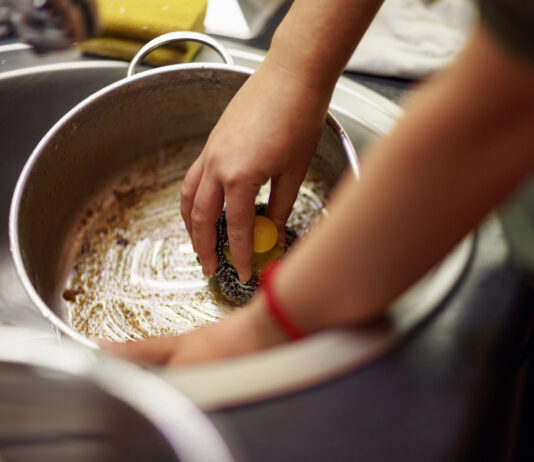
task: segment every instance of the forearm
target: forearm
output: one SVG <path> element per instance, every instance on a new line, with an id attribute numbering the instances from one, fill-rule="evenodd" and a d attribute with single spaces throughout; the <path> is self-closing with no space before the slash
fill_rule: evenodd
<path id="1" fill-rule="evenodd" d="M 294 76 L 315 91 L 331 92 L 336 82 L 358 43 L 384 0 L 296 0 L 275 33 L 266 61 L 276 67 L 284 69 L 289 76 Z"/>
<path id="2" fill-rule="evenodd" d="M 274 284 L 274 289 L 294 320 L 306 331 L 311 332 L 327 327 L 369 319 L 381 313 L 385 305 L 432 266 L 526 176 L 534 164 L 534 144 L 531 136 L 534 123 L 534 93 L 530 84 L 534 73 L 532 69 L 509 60 L 484 33 L 479 32 L 455 67 L 429 86 L 408 109 L 408 115 L 391 136 L 376 148 L 363 168 L 361 182 L 347 178 L 329 206 L 329 218 L 307 239 L 298 245 L 280 269 Z M 263 304 L 261 297 L 254 304 Z"/>

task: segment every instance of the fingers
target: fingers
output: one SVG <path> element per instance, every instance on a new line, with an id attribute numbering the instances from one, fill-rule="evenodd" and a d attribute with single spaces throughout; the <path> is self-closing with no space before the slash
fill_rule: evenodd
<path id="1" fill-rule="evenodd" d="M 178 337 L 153 337 L 139 342 L 133 341 L 129 341 L 124 343 L 120 343 L 108 341 L 99 341 L 99 345 L 103 351 L 107 352 L 120 357 L 142 363 L 149 363 L 159 365 L 164 365 L 168 363 L 171 357 L 176 350 Z"/>
<path id="2" fill-rule="evenodd" d="M 237 271 L 241 282 L 246 282 L 252 277 L 252 264 L 251 260 L 253 247 L 253 228 L 255 213 L 255 198 L 259 190 L 259 185 L 241 185 L 238 187 L 229 188 L 226 192 L 226 213 L 227 231 L 231 256 L 233 264 Z"/>
<path id="3" fill-rule="evenodd" d="M 284 175 L 271 180 L 271 188 L 268 206 L 265 215 L 275 223 L 278 229 L 279 234 L 278 245 L 285 245 L 285 225 L 291 212 L 299 190 L 302 179 L 296 175 Z"/>
<path id="4" fill-rule="evenodd" d="M 218 260 L 216 249 L 216 223 L 222 211 L 225 192 L 227 203 L 226 218 L 229 243 L 232 260 L 242 282 L 248 281 L 252 274 L 251 260 L 253 244 L 253 227 L 255 212 L 255 198 L 261 186 L 240 181 L 228 182 L 225 187 L 215 178 L 205 171 L 200 159 L 193 164 L 185 178 L 181 190 L 181 212 L 188 232 L 202 265 L 204 275 L 211 275 L 216 271 Z M 288 174 L 272 179 L 270 196 L 266 216 L 273 220 L 278 229 L 279 235 L 278 244 L 285 245 L 285 224 L 290 214 L 304 175 L 296 174 Z"/>
<path id="5" fill-rule="evenodd" d="M 223 188 L 217 180 L 212 179 L 210 175 L 205 174 L 201 180 L 196 193 L 191 213 L 191 222 L 193 246 L 197 253 L 203 268 L 203 273 L 207 276 L 213 274 L 216 270 L 218 262 L 218 257 L 216 251 L 217 234 L 216 231 L 216 223 L 221 213 L 224 201 L 224 195 Z"/>
<path id="6" fill-rule="evenodd" d="M 215 226 L 223 208 L 225 191 L 221 181 L 205 169 L 202 160 L 198 159 L 191 167 L 184 180 L 181 190 L 181 213 L 187 230 L 191 238 L 193 247 L 201 262 L 203 269 L 203 273 L 207 276 L 215 273 L 218 263 L 218 257 L 216 251 L 217 234 Z M 242 282 L 248 281 L 252 274 L 251 255 L 252 257 L 253 235 L 252 231 L 255 212 L 255 198 L 259 190 L 259 185 L 248 184 L 244 181 L 226 181 L 227 207 L 226 215 L 229 244 L 233 262 Z"/>
<path id="7" fill-rule="evenodd" d="M 183 181 L 180 192 L 181 200 L 180 211 L 189 236 L 192 238 L 192 227 L 191 214 L 193 207 L 195 197 L 204 171 L 202 158 L 198 158 L 189 169 Z"/>

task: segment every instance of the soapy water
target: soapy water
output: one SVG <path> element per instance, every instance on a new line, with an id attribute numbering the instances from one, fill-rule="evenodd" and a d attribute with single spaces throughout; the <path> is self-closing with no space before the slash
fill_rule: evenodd
<path id="1" fill-rule="evenodd" d="M 150 155 L 114 182 L 100 200 L 96 211 L 92 208 L 88 222 L 83 231 L 78 254 L 65 285 L 63 315 L 67 323 L 82 335 L 92 339 L 104 338 L 119 341 L 157 336 L 181 334 L 225 317 L 237 309 L 221 299 L 203 274 L 180 214 L 180 187 L 188 167 L 201 150 L 205 140 L 194 140 L 180 145 L 169 145 Z M 316 173 L 307 177 L 301 187 L 288 223 L 300 237 L 309 230 L 321 215 L 327 191 L 326 182 Z M 261 188 L 256 202 L 267 202 L 270 187 L 268 183 Z"/>

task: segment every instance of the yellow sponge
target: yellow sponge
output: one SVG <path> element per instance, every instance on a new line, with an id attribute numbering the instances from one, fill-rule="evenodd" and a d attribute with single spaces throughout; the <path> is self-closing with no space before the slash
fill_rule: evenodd
<path id="1" fill-rule="evenodd" d="M 207 0 L 97 0 L 97 4 L 101 36 L 81 43 L 79 47 L 84 53 L 120 59 L 131 60 L 135 54 L 148 40 L 168 32 L 177 31 L 197 31 L 202 32 L 204 28 L 203 24 L 207 6 Z M 198 48 L 198 44 L 189 42 L 181 44 L 174 47 L 164 47 L 156 50 L 147 57 L 145 62 L 155 65 L 169 64 L 179 62 L 185 62 L 191 60 Z"/>

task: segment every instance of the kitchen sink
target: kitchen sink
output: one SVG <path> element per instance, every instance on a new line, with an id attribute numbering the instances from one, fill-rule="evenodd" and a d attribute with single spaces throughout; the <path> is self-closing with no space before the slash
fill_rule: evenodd
<path id="1" fill-rule="evenodd" d="M 385 322 L 372 328 L 338 330 L 318 335 L 300 342 L 248 357 L 207 365 L 168 371 L 157 371 L 204 409 L 214 409 L 274 396 L 331 379 L 368 362 L 391 348 L 440 307 L 443 301 L 458 284 L 468 267 L 476 239 L 470 235 L 440 264 L 394 303 Z M 77 103 L 100 88 L 125 77 L 127 64 L 123 62 L 81 59 L 74 50 L 56 56 L 56 61 L 41 64 L 23 44 L 0 50 L 0 64 L 3 60 L 7 65 L 0 68 L 0 114 L 0 137 L 2 141 L 0 219 L 0 331 L 15 326 L 32 328 L 34 333 L 55 343 L 60 337 L 27 298 L 15 272 L 8 247 L 8 216 L 11 197 L 20 171 L 39 140 L 58 119 Z M 388 133 L 402 112 L 398 106 L 359 84 L 341 77 L 332 100 L 331 111 L 348 133 L 360 158 L 368 144 Z M 233 44 L 229 50 L 237 64 L 255 68 L 262 60 L 262 53 Z M 215 59 L 208 52 L 201 59 Z M 202 385 L 217 382 L 217 387 Z"/>

